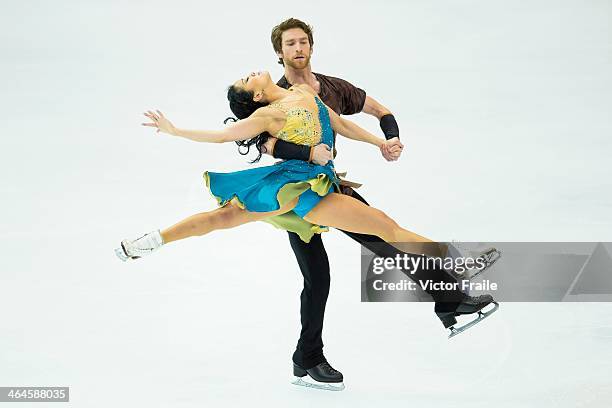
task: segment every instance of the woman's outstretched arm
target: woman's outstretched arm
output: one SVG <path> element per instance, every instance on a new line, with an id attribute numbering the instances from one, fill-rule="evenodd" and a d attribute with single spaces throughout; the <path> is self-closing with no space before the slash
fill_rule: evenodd
<path id="1" fill-rule="evenodd" d="M 161 132 L 199 142 L 214 143 L 222 143 L 249 139 L 265 131 L 272 131 L 271 127 L 275 119 L 266 114 L 263 109 L 259 109 L 246 119 L 237 122 L 221 130 L 191 130 L 176 128 L 158 109 L 156 113 L 149 111 L 143 114 L 154 122 L 148 123 L 144 123 L 141 125 L 157 128 L 157 132 Z"/>

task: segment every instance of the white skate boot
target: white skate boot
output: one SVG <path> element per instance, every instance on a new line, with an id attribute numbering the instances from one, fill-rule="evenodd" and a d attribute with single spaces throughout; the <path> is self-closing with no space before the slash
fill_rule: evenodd
<path id="1" fill-rule="evenodd" d="M 121 243 L 121 247 L 115 249 L 116 256 L 123 261 L 126 261 L 130 259 L 137 259 L 153 252 L 165 244 L 159 230 L 156 230 L 133 240 L 123 240 Z"/>
<path id="2" fill-rule="evenodd" d="M 447 255 L 454 259 L 461 258 L 465 258 L 469 257 L 479 262 L 483 266 L 480 268 L 475 267 L 471 268 L 464 268 L 460 271 L 455 270 L 451 271 L 455 276 L 456 278 L 461 279 L 473 280 L 479 275 L 488 270 L 501 258 L 501 251 L 495 248 L 491 247 L 483 249 L 470 250 L 457 242 L 453 241 L 453 243 L 448 245 L 448 251 Z"/>
<path id="3" fill-rule="evenodd" d="M 472 280 L 476 278 L 477 276 L 490 269 L 502 256 L 502 252 L 497 248 L 491 247 L 478 252 L 476 258 L 477 259 L 481 260 L 484 266 L 483 268 L 474 268 L 469 271 L 469 279 Z"/>

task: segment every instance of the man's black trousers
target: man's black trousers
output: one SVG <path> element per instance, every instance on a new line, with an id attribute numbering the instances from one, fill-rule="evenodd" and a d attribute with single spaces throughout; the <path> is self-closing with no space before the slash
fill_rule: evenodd
<path id="1" fill-rule="evenodd" d="M 322 335 L 323 324 L 325 309 L 330 287 L 330 270 L 327 254 L 321 238 L 321 234 L 315 234 L 309 243 L 303 242 L 296 233 L 289 232 L 289 240 L 298 262 L 304 281 L 304 285 L 300 298 L 301 332 L 293 359 L 295 363 L 306 369 L 312 368 L 324 361 Z M 387 257 L 403 253 L 391 245 L 387 244 L 381 239 L 375 236 L 341 231 L 378 255 Z M 427 270 L 408 275 L 411 279 L 417 282 L 427 279 L 446 282 L 455 282 L 455 279 L 443 270 L 435 271 Z M 435 292 L 430 292 L 435 301 L 456 301 L 464 295 L 459 292 Z M 345 188 L 343 193 L 351 196 L 367 204 L 364 198 L 350 188 Z M 376 243 L 373 247 L 370 243 Z"/>

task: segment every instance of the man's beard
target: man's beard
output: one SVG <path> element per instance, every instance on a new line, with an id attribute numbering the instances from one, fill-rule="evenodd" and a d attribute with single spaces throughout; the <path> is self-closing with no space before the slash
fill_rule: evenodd
<path id="1" fill-rule="evenodd" d="M 310 56 L 303 55 L 304 59 L 296 59 L 298 60 L 292 59 L 284 60 L 284 63 L 294 69 L 303 69 L 309 65 L 310 61 Z"/>

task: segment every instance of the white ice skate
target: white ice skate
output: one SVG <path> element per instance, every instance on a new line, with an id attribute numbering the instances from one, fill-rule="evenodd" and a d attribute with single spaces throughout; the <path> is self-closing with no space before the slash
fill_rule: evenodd
<path id="1" fill-rule="evenodd" d="M 116 256 L 123 261 L 140 258 L 149 254 L 160 248 L 164 243 L 159 230 L 156 230 L 133 240 L 123 240 L 120 247 L 115 249 Z"/>
<path id="2" fill-rule="evenodd" d="M 470 269 L 468 272 L 468 279 L 472 280 L 487 270 L 490 270 L 493 265 L 501 258 L 502 252 L 496 248 L 491 247 L 486 249 L 478 254 L 476 258 L 478 261 L 479 257 L 484 262 L 484 267 L 480 269 L 476 268 Z"/>
<path id="3" fill-rule="evenodd" d="M 483 268 L 467 268 L 461 271 L 451 271 L 458 279 L 469 280 L 473 280 L 478 276 L 484 272 L 490 270 L 493 265 L 500 259 L 502 254 L 501 251 L 493 247 L 478 251 L 471 251 L 456 242 L 454 242 L 448 246 L 448 254 L 446 255 L 455 259 L 460 257 L 463 258 L 472 258 L 479 263 L 483 264 Z"/>

